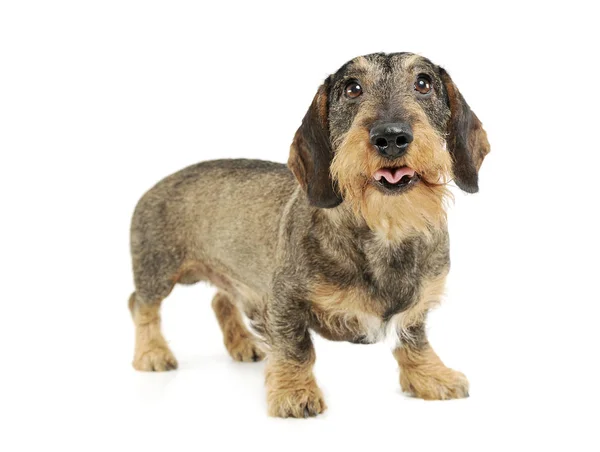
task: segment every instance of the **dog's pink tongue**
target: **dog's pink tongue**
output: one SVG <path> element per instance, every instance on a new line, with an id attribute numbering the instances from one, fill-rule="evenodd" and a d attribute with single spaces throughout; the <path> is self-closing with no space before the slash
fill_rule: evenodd
<path id="1" fill-rule="evenodd" d="M 413 169 L 406 167 L 399 168 L 383 168 L 376 171 L 373 177 L 378 181 L 385 178 L 388 183 L 393 184 L 397 183 L 405 176 L 413 177 L 415 173 Z"/>

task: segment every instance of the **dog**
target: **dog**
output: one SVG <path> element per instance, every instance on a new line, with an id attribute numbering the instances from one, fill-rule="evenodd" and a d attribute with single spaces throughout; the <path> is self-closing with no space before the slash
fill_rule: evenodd
<path id="1" fill-rule="evenodd" d="M 440 302 L 450 265 L 446 213 L 450 181 L 468 193 L 478 192 L 478 171 L 490 148 L 485 130 L 445 70 L 421 56 L 409 53 L 378 53 L 354 58 L 328 77 L 319 88 L 293 139 L 287 165 L 257 160 L 219 160 L 199 163 L 165 178 L 142 197 L 135 210 L 130 231 L 135 290 L 128 302 L 136 329 L 133 368 L 144 371 L 164 371 L 177 368 L 177 362 L 161 333 L 159 307 L 175 285 L 208 281 L 219 289 L 211 302 L 229 353 L 235 361 L 259 361 L 268 356 L 265 374 L 269 415 L 281 417 L 306 417 L 321 414 L 327 407 L 312 370 L 315 359 L 311 330 L 330 340 L 372 344 L 390 336 L 394 342 L 393 355 L 399 364 L 401 389 L 416 397 L 432 400 L 467 398 L 469 384 L 464 374 L 446 367 L 427 341 L 425 326 L 428 311 Z M 256 336 L 246 328 L 242 315 L 247 316 Z"/>

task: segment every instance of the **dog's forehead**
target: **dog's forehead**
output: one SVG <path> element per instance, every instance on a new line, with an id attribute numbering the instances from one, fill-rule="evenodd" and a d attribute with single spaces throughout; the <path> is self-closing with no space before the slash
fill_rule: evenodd
<path id="1" fill-rule="evenodd" d="M 374 81 L 386 77 L 392 77 L 414 72 L 416 70 L 433 70 L 436 66 L 425 57 L 411 53 L 405 52 L 389 54 L 378 53 L 360 56 L 351 60 L 341 67 L 333 76 L 335 81 L 343 80 L 354 77 L 366 77 L 370 80 Z"/>

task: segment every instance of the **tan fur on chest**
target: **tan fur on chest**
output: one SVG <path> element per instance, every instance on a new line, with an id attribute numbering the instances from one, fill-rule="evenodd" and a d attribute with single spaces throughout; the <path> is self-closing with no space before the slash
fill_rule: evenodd
<path id="1" fill-rule="evenodd" d="M 446 273 L 435 277 L 423 280 L 416 302 L 406 310 L 395 315 L 390 320 L 384 321 L 384 307 L 377 302 L 364 288 L 357 287 L 341 288 L 326 282 L 319 283 L 313 288 L 311 301 L 313 313 L 316 321 L 314 328 L 317 332 L 328 339 L 345 341 L 375 343 L 391 337 L 396 341 L 401 335 L 405 339 L 410 339 L 409 328 L 422 321 L 427 311 L 439 304 L 444 293 Z"/>

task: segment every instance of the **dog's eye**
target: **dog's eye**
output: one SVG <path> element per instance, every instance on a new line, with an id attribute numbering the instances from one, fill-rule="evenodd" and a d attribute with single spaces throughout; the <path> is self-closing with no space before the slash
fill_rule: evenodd
<path id="1" fill-rule="evenodd" d="M 360 96 L 363 92 L 361 85 L 356 81 L 349 81 L 345 86 L 345 96 L 351 99 L 354 99 Z"/>
<path id="2" fill-rule="evenodd" d="M 429 76 L 425 75 L 426 74 L 422 74 L 417 77 L 417 78 L 414 85 L 415 90 L 421 94 L 428 94 L 432 89 L 432 82 Z"/>

